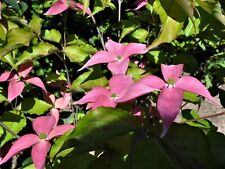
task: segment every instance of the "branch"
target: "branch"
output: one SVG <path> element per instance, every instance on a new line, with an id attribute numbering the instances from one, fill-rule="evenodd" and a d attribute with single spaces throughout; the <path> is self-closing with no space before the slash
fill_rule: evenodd
<path id="1" fill-rule="evenodd" d="M 218 112 L 220 113 L 211 114 L 204 116 L 193 119 L 180 122 L 177 123 L 181 124 L 191 122 L 192 122 L 205 119 L 211 118 L 219 116 L 225 115 L 225 112 Z"/>

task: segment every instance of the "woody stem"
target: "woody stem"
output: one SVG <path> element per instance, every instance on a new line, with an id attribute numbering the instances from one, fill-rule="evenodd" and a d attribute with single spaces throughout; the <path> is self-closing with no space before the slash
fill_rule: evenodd
<path id="1" fill-rule="evenodd" d="M 225 115 L 225 112 L 218 112 L 220 113 L 211 114 L 204 116 L 193 119 L 180 122 L 178 123 L 181 124 L 191 122 L 192 122 L 205 119 L 210 118 L 211 118 L 219 116 Z"/>
<path id="2" fill-rule="evenodd" d="M 100 30 L 93 15 L 91 13 L 91 17 L 93 22 L 95 26 L 99 37 L 102 45 L 103 49 L 106 50 L 104 43 L 104 40 L 103 35 Z"/>
<path id="3" fill-rule="evenodd" d="M 13 131 L 2 122 L 0 120 L 0 126 L 2 127 L 7 131 L 15 137 L 18 138 L 21 136 L 19 136 Z"/>

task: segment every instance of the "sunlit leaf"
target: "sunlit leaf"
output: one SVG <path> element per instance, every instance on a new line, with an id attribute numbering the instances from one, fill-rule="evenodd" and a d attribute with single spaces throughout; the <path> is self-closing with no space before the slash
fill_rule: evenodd
<path id="1" fill-rule="evenodd" d="M 22 111 L 26 113 L 40 115 L 46 112 L 51 108 L 52 108 L 52 105 L 51 105 L 44 101 L 40 100 L 36 98 L 25 98 L 21 103 L 21 105 L 19 107 L 21 110 Z"/>
<path id="2" fill-rule="evenodd" d="M 22 46 L 29 46 L 31 40 L 33 39 L 34 35 L 31 31 L 26 29 L 20 28 L 16 28 L 9 30 L 7 33 L 7 40 L 6 45 L 0 48 L 0 58 L 2 57 L 13 50 Z"/>
<path id="3" fill-rule="evenodd" d="M 26 125 L 26 119 L 24 115 L 21 112 L 17 111 L 8 111 L 10 112 L 6 112 L 0 119 L 1 122 L 16 134 L 18 134 Z M 5 131 L 5 135 L 2 135 L 1 137 L 1 141 L 0 146 L 1 148 L 4 144 L 13 139 L 15 139 L 15 137 L 10 133 L 6 130 Z"/>

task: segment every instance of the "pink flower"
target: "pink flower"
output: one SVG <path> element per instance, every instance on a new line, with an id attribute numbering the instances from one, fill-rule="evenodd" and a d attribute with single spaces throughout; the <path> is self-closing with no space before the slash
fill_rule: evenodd
<path id="1" fill-rule="evenodd" d="M 147 5 L 147 0 L 138 0 L 136 1 L 137 7 L 133 10 L 138 10 L 146 5 Z"/>
<path id="2" fill-rule="evenodd" d="M 61 13 L 69 8 L 73 9 L 77 11 L 82 11 L 84 10 L 84 6 L 80 3 L 77 3 L 72 0 L 57 0 L 48 10 L 44 15 L 56 15 Z M 91 15 L 92 15 L 90 10 L 89 7 L 86 11 L 86 14 Z"/>
<path id="3" fill-rule="evenodd" d="M 132 93 L 132 92 L 134 92 L 129 90 L 130 86 L 134 83 L 131 77 L 123 75 L 114 75 L 109 81 L 109 89 L 99 86 L 95 87 L 90 91 L 86 93 L 84 97 L 74 103 L 77 104 L 84 104 L 88 103 L 87 108 L 87 109 L 91 108 L 94 109 L 101 106 L 106 107 L 116 107 L 117 103 L 120 103 L 119 99 L 123 98 L 128 90 Z M 124 98 L 122 102 L 125 102 Z"/>
<path id="4" fill-rule="evenodd" d="M 69 104 L 71 99 L 71 94 L 69 93 L 62 93 L 63 97 L 61 97 L 57 99 L 56 99 L 54 95 L 52 94 L 47 95 L 44 93 L 45 100 L 49 103 L 53 105 L 53 108 L 50 109 L 51 116 L 52 114 L 58 122 L 59 118 L 59 112 L 61 109 L 65 109 Z"/>
<path id="5" fill-rule="evenodd" d="M 42 81 L 39 77 L 35 77 L 28 75 L 32 69 L 33 67 L 31 62 L 27 62 L 19 66 L 17 74 L 10 72 L 6 72 L 1 74 L 0 77 L 0 82 L 2 82 L 9 81 L 8 92 L 8 100 L 11 101 L 13 100 L 21 94 L 25 86 L 25 83 L 30 83 L 39 87 L 45 91 L 46 93 L 46 89 Z"/>
<path id="6" fill-rule="evenodd" d="M 4 158 L 0 160 L 0 165 L 4 163 L 17 154 L 21 151 L 32 146 L 31 156 L 34 164 L 37 169 L 44 169 L 46 157 L 51 145 L 49 141 L 53 138 L 62 135 L 66 132 L 74 128 L 74 126 L 69 124 L 62 125 L 56 126 L 57 122 L 55 118 L 52 116 L 40 116 L 42 117 L 38 117 L 32 122 L 33 128 L 36 133 L 37 134 L 27 134 L 19 138 L 12 146 Z"/>
<path id="7" fill-rule="evenodd" d="M 108 69 L 114 74 L 125 74 L 127 70 L 129 62 L 129 57 L 133 55 L 139 54 L 143 54 L 147 52 L 146 45 L 138 43 L 129 43 L 126 45 L 112 41 L 113 40 L 108 40 L 108 41 L 105 45 L 107 51 L 103 50 L 104 51 L 99 51 L 91 57 L 91 59 L 79 70 L 81 70 L 90 66 L 101 63 L 108 63 Z"/>
<path id="8" fill-rule="evenodd" d="M 157 101 L 157 108 L 162 118 L 163 122 L 163 127 L 162 138 L 166 134 L 170 126 L 176 117 L 179 112 L 183 99 L 183 95 L 184 91 L 189 91 L 201 95 L 215 103 L 218 104 L 216 100 L 213 98 L 209 92 L 199 80 L 193 77 L 189 76 L 184 76 L 180 78 L 183 70 L 183 64 L 175 65 L 167 65 L 161 64 L 161 68 L 164 80 L 161 79 L 153 75 L 147 76 L 137 82 L 131 86 L 130 90 L 136 90 L 137 92 L 133 95 L 127 92 L 125 97 L 119 100 L 120 101 L 133 99 L 134 98 L 141 93 L 144 94 L 148 93 L 154 90 L 161 90 L 160 94 Z"/>

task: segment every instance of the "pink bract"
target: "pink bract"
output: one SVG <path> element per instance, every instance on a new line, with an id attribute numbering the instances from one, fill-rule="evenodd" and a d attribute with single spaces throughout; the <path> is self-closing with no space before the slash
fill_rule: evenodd
<path id="1" fill-rule="evenodd" d="M 47 96 L 46 93 L 43 93 L 45 100 L 49 103 L 53 105 L 53 108 L 50 109 L 51 116 L 52 114 L 56 119 L 57 121 L 59 118 L 59 113 L 61 109 L 65 109 L 69 104 L 71 99 L 71 93 L 66 93 L 62 92 L 62 94 L 63 96 L 57 99 L 56 99 L 54 95 L 52 94 L 47 93 Z"/>
<path id="2" fill-rule="evenodd" d="M 155 90 L 161 90 L 160 94 L 157 101 L 157 108 L 162 118 L 163 122 L 163 127 L 162 138 L 166 134 L 170 126 L 176 117 L 179 112 L 183 99 L 183 92 L 186 91 L 192 92 L 202 96 L 219 105 L 220 105 L 211 95 L 202 83 L 197 79 L 191 76 L 185 76 L 181 77 L 183 70 L 183 64 L 175 65 L 169 65 L 161 64 L 161 68 L 164 80 L 163 80 L 156 76 L 152 75 L 146 76 L 132 85 L 130 90 L 135 91 L 134 94 L 127 92 L 125 97 L 119 100 L 120 101 L 129 100 L 134 98 L 138 95 L 143 95 Z"/>
<path id="3" fill-rule="evenodd" d="M 133 56 L 131 55 L 143 54 L 147 52 L 146 45 L 138 43 L 133 43 L 123 44 L 115 42 L 114 41 L 109 39 L 105 45 L 107 51 L 103 50 L 104 51 L 99 51 L 91 57 L 89 61 L 80 69 L 78 70 L 81 70 L 90 66 L 97 64 L 104 63 L 108 63 L 108 68 L 112 73 L 113 74 L 125 74 L 128 68 L 129 60 L 130 62 L 129 57 Z"/>
<path id="4" fill-rule="evenodd" d="M 138 10 L 147 5 L 147 0 L 138 0 L 136 1 L 137 7 L 133 10 Z"/>
<path id="5" fill-rule="evenodd" d="M 99 86 L 94 87 L 91 91 L 87 92 L 84 97 L 74 103 L 77 104 L 84 104 L 88 103 L 87 108 L 90 108 L 95 109 L 95 108 L 103 106 L 104 107 L 116 107 L 117 103 L 120 103 L 119 99 L 122 99 L 125 95 L 125 94 L 130 88 L 130 86 L 134 83 L 131 77 L 124 75 L 114 75 L 109 81 L 109 89 Z M 121 102 L 125 102 L 127 100 L 124 100 Z M 131 93 L 133 92 L 131 91 L 130 91 Z"/>
<path id="6" fill-rule="evenodd" d="M 46 157 L 51 145 L 49 141 L 53 138 L 62 135 L 70 130 L 74 128 L 74 126 L 69 124 L 66 124 L 57 126 L 57 122 L 59 122 L 52 116 L 40 116 L 42 117 L 38 117 L 32 122 L 33 128 L 36 134 L 27 134 L 23 136 L 22 136 L 16 141 L 15 142 L 9 150 L 5 157 L 0 160 L 0 165 L 4 163 L 17 154 L 21 151 L 27 148 L 32 147 L 31 155 L 34 164 L 37 169 L 44 169 Z"/>
<path id="7" fill-rule="evenodd" d="M 39 77 L 35 77 L 28 75 L 32 69 L 33 67 L 32 63 L 31 62 L 27 62 L 19 66 L 17 75 L 16 73 L 9 72 L 5 72 L 0 75 L 0 82 L 2 82 L 9 81 L 8 90 L 8 100 L 11 101 L 13 100 L 21 94 L 25 86 L 25 83 L 29 83 L 41 88 L 43 91 L 47 92 L 44 84 L 40 78 Z"/>
<path id="8" fill-rule="evenodd" d="M 75 1 L 73 0 L 57 0 L 48 10 L 44 15 L 56 15 L 61 13 L 69 8 L 73 9 L 77 11 L 82 11 L 84 10 L 84 6 L 80 3 L 73 2 Z M 90 10 L 89 7 L 86 11 L 86 14 L 91 15 L 92 15 Z"/>

